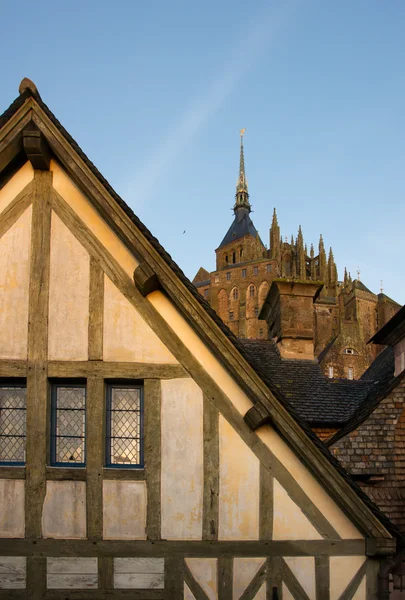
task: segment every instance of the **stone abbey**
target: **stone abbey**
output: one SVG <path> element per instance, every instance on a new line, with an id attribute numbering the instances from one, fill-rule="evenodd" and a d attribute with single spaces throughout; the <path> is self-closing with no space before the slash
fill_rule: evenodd
<path id="1" fill-rule="evenodd" d="M 262 241 L 250 215 L 251 207 L 246 176 L 242 133 L 241 137 L 239 173 L 236 188 L 233 222 L 216 251 L 216 270 L 210 273 L 201 267 L 192 282 L 238 338 L 256 339 L 275 338 L 283 358 L 318 359 L 325 375 L 331 378 L 358 379 L 375 359 L 382 347 L 367 344 L 370 339 L 399 309 L 400 305 L 383 293 L 374 294 L 357 277 L 354 281 L 345 269 L 343 281 L 339 280 L 337 268 L 331 247 L 327 255 L 321 234 L 317 251 L 311 243 L 309 252 L 299 225 L 297 238 L 289 240 L 281 236 L 275 208 L 269 234 L 269 249 Z M 272 301 L 276 296 L 280 300 L 277 311 L 271 310 Z M 292 312 L 300 315 L 299 319 L 292 317 Z"/>

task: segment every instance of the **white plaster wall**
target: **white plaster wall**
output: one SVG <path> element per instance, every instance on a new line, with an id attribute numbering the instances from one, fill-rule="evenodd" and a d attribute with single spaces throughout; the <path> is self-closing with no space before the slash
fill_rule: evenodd
<path id="1" fill-rule="evenodd" d="M 196 580 L 201 586 L 210 600 L 217 600 L 217 559 L 213 558 L 186 558 L 186 562 L 191 572 Z"/>
<path id="2" fill-rule="evenodd" d="M 148 295 L 148 299 L 192 353 L 205 370 L 216 382 L 242 415 L 246 413 L 253 404 L 228 372 L 218 361 L 168 299 L 161 292 L 157 291 Z M 329 521 L 343 539 L 349 539 L 362 538 L 362 535 L 329 495 L 326 491 L 303 465 L 301 461 L 273 429 L 268 425 L 264 425 L 256 433 L 259 437 L 280 460 L 309 497 Z"/>
<path id="3" fill-rule="evenodd" d="M 114 558 L 114 588 L 121 589 L 164 589 L 164 558 Z"/>
<path id="4" fill-rule="evenodd" d="M 24 589 L 26 586 L 26 557 L 12 557 L 2 556 L 0 559 L 0 589 Z"/>
<path id="5" fill-rule="evenodd" d="M 203 397 L 200 389 L 193 380 L 185 379 L 165 380 L 161 382 L 161 429 L 162 451 L 161 500 L 161 523 L 162 539 L 201 539 L 202 535 L 203 468 Z"/>
<path id="6" fill-rule="evenodd" d="M 284 559 L 290 569 L 307 594 L 309 598 L 316 599 L 315 567 L 315 559 L 312 557 L 285 557 Z"/>
<path id="7" fill-rule="evenodd" d="M 330 600 L 338 600 L 345 589 L 367 558 L 363 556 L 349 556 L 344 557 L 330 557 Z M 364 600 L 364 596 L 360 595 L 356 600 Z"/>
<path id="8" fill-rule="evenodd" d="M 42 524 L 43 537 L 47 538 L 66 539 L 78 539 L 86 537 L 86 483 L 79 481 L 47 481 L 46 495 L 43 507 Z"/>
<path id="9" fill-rule="evenodd" d="M 168 363 L 175 364 L 177 361 L 133 306 L 117 288 L 106 275 L 104 286 L 105 291 L 104 304 L 104 359 L 110 361 L 157 363 Z"/>
<path id="10" fill-rule="evenodd" d="M 48 355 L 50 360 L 88 360 L 89 286 L 89 254 L 53 211 L 51 226 L 50 278 L 49 297 L 49 313 L 48 334 L 49 338 Z"/>
<path id="11" fill-rule="evenodd" d="M 97 558 L 82 558 L 65 557 L 61 558 L 47 558 L 47 589 L 98 589 L 98 562 Z"/>
<path id="12" fill-rule="evenodd" d="M 322 539 L 322 537 L 310 522 L 299 507 L 290 497 L 286 491 L 279 483 L 276 479 L 274 479 L 273 494 L 274 509 L 273 522 L 273 540 L 309 540 Z"/>
<path id="13" fill-rule="evenodd" d="M 31 205 L 17 221 L 3 236 L 0 240 L 0 359 L 27 359 L 28 315 L 29 287 L 30 253 L 31 227 L 32 210 Z"/>
<path id="14" fill-rule="evenodd" d="M 29 160 L 24 165 L 7 183 L 0 191 L 0 215 L 5 209 L 16 197 L 32 180 L 34 175 L 34 171 Z"/>
<path id="15" fill-rule="evenodd" d="M 0 538 L 23 538 L 25 534 L 25 480 L 0 480 Z"/>
<path id="16" fill-rule="evenodd" d="M 220 415 L 219 422 L 219 447 L 220 469 L 219 502 L 219 540 L 253 540 L 258 539 L 259 531 L 259 474 L 260 466 L 257 458 L 228 422 Z"/>
<path id="17" fill-rule="evenodd" d="M 103 535 L 104 539 L 118 539 L 125 540 L 146 539 L 146 483 L 143 481 L 125 481 L 105 480 L 103 483 Z"/>
<path id="18" fill-rule="evenodd" d="M 233 600 L 238 600 L 242 595 L 254 577 L 266 560 L 265 558 L 235 558 L 233 568 Z M 261 599 L 261 588 L 255 598 L 262 600 Z M 265 594 L 262 598 L 265 600 Z"/>
<path id="19" fill-rule="evenodd" d="M 56 162 L 52 160 L 50 168 L 53 173 L 53 186 L 85 224 L 99 240 L 127 273 L 132 281 L 134 269 L 139 265 L 136 260 L 126 247 L 101 217 L 89 200 L 82 194 L 69 177 Z"/>

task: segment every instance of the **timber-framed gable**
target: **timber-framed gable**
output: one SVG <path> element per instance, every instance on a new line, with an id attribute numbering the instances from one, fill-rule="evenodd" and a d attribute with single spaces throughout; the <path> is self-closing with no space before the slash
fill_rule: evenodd
<path id="1" fill-rule="evenodd" d="M 5 517 L 0 527 L 0 598 L 123 598 L 218 599 L 313 598 L 318 600 L 376 597 L 376 575 L 381 557 L 395 551 L 394 529 L 359 494 L 329 454 L 295 418 L 286 401 L 250 364 L 243 350 L 156 241 L 91 164 L 42 101 L 31 81 L 24 81 L 17 100 L 0 120 L 0 243 L 3 259 L 0 377 L 5 386 L 14 380 L 26 382 L 26 465 L 0 465 L 0 500 Z M 85 460 L 79 463 L 74 457 L 52 465 L 50 442 L 52 428 L 50 390 L 54 382 L 81 382 L 84 411 Z M 115 383 L 132 390 L 142 388 L 143 406 L 136 437 L 140 455 L 128 441 L 121 463 L 107 460 L 111 416 L 105 389 Z M 75 404 L 62 410 L 79 410 Z"/>

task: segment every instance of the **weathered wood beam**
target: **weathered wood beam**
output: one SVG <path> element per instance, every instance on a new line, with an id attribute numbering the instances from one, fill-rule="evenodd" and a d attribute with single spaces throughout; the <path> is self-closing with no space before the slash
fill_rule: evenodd
<path id="1" fill-rule="evenodd" d="M 217 574 L 218 600 L 232 600 L 233 596 L 233 558 L 226 556 L 221 556 L 218 559 Z"/>
<path id="2" fill-rule="evenodd" d="M 183 556 L 177 557 L 171 555 L 165 560 L 164 573 L 164 588 L 165 598 L 175 598 L 179 600 L 183 600 L 184 596 L 184 576 L 185 562 Z"/>
<path id="3" fill-rule="evenodd" d="M 71 556 L 81 557 L 86 556 L 143 557 L 212 557 L 224 556 L 247 557 L 312 556 L 355 556 L 364 555 L 365 549 L 365 541 L 360 539 L 346 540 L 256 541 L 121 541 L 108 540 L 94 541 L 86 540 L 20 539 L 0 538 L 0 556 L 32 556 L 37 555 L 54 557 Z"/>
<path id="4" fill-rule="evenodd" d="M 266 466 L 261 463 L 260 466 L 260 487 L 259 510 L 259 536 L 261 540 L 271 540 L 273 536 L 273 522 L 274 502 L 273 495 L 274 479 L 273 474 Z"/>
<path id="5" fill-rule="evenodd" d="M 158 278 L 156 274 L 146 262 L 144 262 L 137 267 L 134 272 L 134 281 L 137 288 L 143 296 L 146 296 L 152 292 L 162 288 L 161 287 Z"/>
<path id="6" fill-rule="evenodd" d="M 23 147 L 28 159 L 31 163 L 34 169 L 42 171 L 49 171 L 51 155 L 50 149 L 44 135 L 30 123 L 23 131 Z"/>
<path id="7" fill-rule="evenodd" d="M 89 361 L 102 360 L 103 356 L 103 332 L 104 310 L 104 273 L 101 267 L 94 257 L 90 257 L 89 313 L 88 336 Z"/>
<path id="8" fill-rule="evenodd" d="M 0 378 L 26 378 L 28 368 L 27 361 L 13 360 L 0 360 Z"/>
<path id="9" fill-rule="evenodd" d="M 329 557 L 325 556 L 315 556 L 315 573 L 316 595 L 316 600 L 330 600 L 330 568 Z"/>
<path id="10" fill-rule="evenodd" d="M 218 410 L 211 400 L 204 396 L 203 415 L 203 459 L 204 477 L 202 531 L 202 536 L 204 540 L 218 540 L 219 500 L 219 415 Z"/>
<path id="11" fill-rule="evenodd" d="M 146 535 L 148 540 L 161 540 L 161 384 L 160 380 L 149 379 L 144 381 L 144 454 L 147 494 L 147 502 Z"/>
<path id="12" fill-rule="evenodd" d="M 103 476 L 104 454 L 105 426 L 105 399 L 104 380 L 97 377 L 89 377 L 87 381 L 86 400 L 86 468 L 87 474 L 86 497 L 87 531 L 87 538 L 93 540 L 101 540 L 103 535 Z"/>
<path id="13" fill-rule="evenodd" d="M 0 479 L 25 479 L 26 475 L 25 474 L 25 466 L 6 466 L 2 465 L 4 466 L 0 466 Z"/>
<path id="14" fill-rule="evenodd" d="M 178 378 L 189 377 L 189 375 L 181 365 L 171 364 L 117 362 L 93 361 L 50 361 L 48 364 L 48 371 L 49 377 L 83 378 L 92 377 L 98 377 L 106 379 L 138 379 L 142 380 L 151 379 L 174 379 Z M 0 373 L 2 368 L 0 361 Z"/>

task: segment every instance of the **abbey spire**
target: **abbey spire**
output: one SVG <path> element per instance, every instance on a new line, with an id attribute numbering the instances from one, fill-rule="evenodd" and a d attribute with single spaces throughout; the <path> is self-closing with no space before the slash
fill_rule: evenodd
<path id="1" fill-rule="evenodd" d="M 235 213 L 241 208 L 246 209 L 250 214 L 251 210 L 251 206 L 249 201 L 248 186 L 245 170 L 244 154 L 243 137 L 245 132 L 245 128 L 240 131 L 240 157 L 239 174 L 236 186 L 236 190 L 234 211 Z"/>

